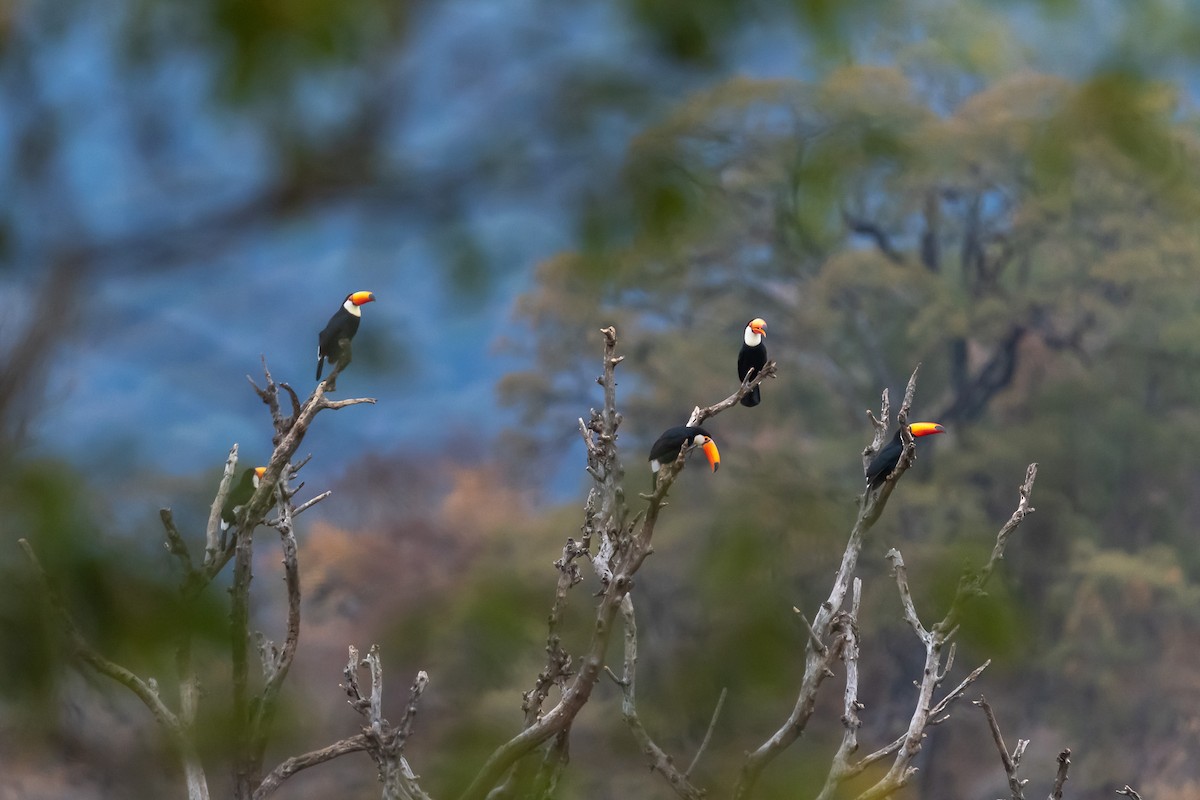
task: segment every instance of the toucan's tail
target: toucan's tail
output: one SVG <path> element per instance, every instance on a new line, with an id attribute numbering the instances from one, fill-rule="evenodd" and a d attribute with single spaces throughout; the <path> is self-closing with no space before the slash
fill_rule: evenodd
<path id="1" fill-rule="evenodd" d="M 316 381 L 320 381 L 322 375 L 324 363 L 324 357 L 320 355 L 318 357 L 318 363 L 316 373 Z"/>
<path id="2" fill-rule="evenodd" d="M 745 406 L 750 407 L 758 405 L 761 401 L 761 386 L 755 386 L 750 392 L 741 398 L 740 403 Z"/>

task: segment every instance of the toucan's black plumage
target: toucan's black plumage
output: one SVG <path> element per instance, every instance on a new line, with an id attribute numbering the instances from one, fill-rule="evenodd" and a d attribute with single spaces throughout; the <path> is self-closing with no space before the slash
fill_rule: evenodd
<path id="1" fill-rule="evenodd" d="M 766 334 L 766 322 L 760 318 L 755 318 L 748 323 L 745 329 L 743 343 L 738 356 L 738 373 L 739 381 L 744 381 L 752 368 L 755 375 L 759 375 L 767 362 L 767 356 L 765 344 L 763 340 Z M 748 407 L 757 406 L 761 401 L 760 386 L 755 386 L 748 394 L 741 398 L 741 404 Z"/>
<path id="2" fill-rule="evenodd" d="M 718 468 L 720 461 L 719 451 L 710 434 L 699 426 L 675 426 L 662 433 L 651 447 L 649 458 L 652 472 L 656 474 L 663 463 L 673 462 L 685 446 L 702 446 L 714 473 Z"/>
<path id="3" fill-rule="evenodd" d="M 221 530 L 225 531 L 235 524 L 238 510 L 250 501 L 259 485 L 261 477 L 265 471 L 265 467 L 254 467 L 245 470 L 236 484 L 231 487 L 221 511 Z"/>
<path id="4" fill-rule="evenodd" d="M 879 451 L 869 465 L 866 471 L 866 477 L 869 489 L 875 489 L 882 485 L 898 464 L 903 451 L 903 445 L 899 429 L 893 439 Z M 945 429 L 941 424 L 926 422 L 911 423 L 909 429 L 914 439 L 927 435 L 944 433 Z"/>
<path id="5" fill-rule="evenodd" d="M 358 330 L 361 319 L 361 310 L 360 306 L 375 299 L 373 293 L 366 291 L 359 291 L 348 295 L 339 309 L 330 319 L 319 335 L 318 362 L 315 380 L 320 381 L 326 359 L 335 366 L 339 364 L 343 367 L 348 363 L 350 354 L 348 344 Z M 343 348 L 343 341 L 347 346 Z"/>

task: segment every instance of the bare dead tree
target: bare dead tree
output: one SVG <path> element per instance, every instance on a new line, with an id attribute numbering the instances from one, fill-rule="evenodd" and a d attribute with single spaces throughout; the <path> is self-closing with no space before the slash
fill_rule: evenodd
<path id="1" fill-rule="evenodd" d="M 601 331 L 604 337 L 603 374 L 596 379 L 604 391 L 604 407 L 592 410 L 588 421 L 579 420 L 579 428 L 587 450 L 587 471 L 594 481 L 585 503 L 580 542 L 569 539 L 558 562 L 559 578 L 549 621 L 546 665 L 523 701 L 525 725 L 522 731 L 494 750 L 461 797 L 466 800 L 526 797 L 535 785 L 544 791 L 552 788 L 565 763 L 571 726 L 605 668 L 604 659 L 618 613 L 627 608 L 626 624 L 632 624 L 632 601 L 625 602 L 633 586 L 633 578 L 652 549 L 652 538 L 668 492 L 685 463 L 689 448 L 683 448 L 673 463 L 662 465 L 652 493 L 641 496 L 648 505 L 630 518 L 622 481 L 623 473 L 616 444 L 621 415 L 617 412 L 615 369 L 624 357 L 617 355 L 617 331 L 610 326 Z M 577 561 L 587 558 L 602 585 L 591 641 L 578 663 L 562 650 L 558 631 L 570 588 L 582 580 Z M 770 361 L 759 375 L 748 375 L 734 394 L 714 405 L 694 410 L 688 423 L 694 425 L 731 407 L 766 378 L 776 375 L 775 363 Z M 685 775 L 674 770 L 672 783 L 687 794 L 697 792 Z M 546 711 L 544 705 L 553 687 L 560 689 L 560 701 Z M 533 764 L 532 753 L 543 748 L 540 764 Z M 627 678 L 632 681 L 632 663 Z"/>
<path id="2" fill-rule="evenodd" d="M 290 483 L 308 460 L 292 461 L 317 413 L 375 401 L 364 397 L 330 402 L 325 396 L 325 384 L 320 384 L 303 404 L 288 383 L 276 383 L 264 361 L 265 388 L 253 387 L 270 411 L 274 428 L 274 449 L 258 487 L 251 499 L 238 511 L 231 542 L 221 540 L 220 514 L 230 491 L 238 459 L 237 444 L 231 448 L 204 533 L 203 558 L 197 563 L 169 508 L 160 509 L 166 548 L 183 568 L 179 591 L 185 601 L 195 601 L 229 561 L 235 559 L 232 594 L 231 656 L 234 723 L 236 735 L 235 796 L 249 800 L 261 783 L 262 763 L 282 685 L 288 673 L 298 645 L 300 625 L 300 593 L 298 555 L 294 531 L 294 518 L 330 494 L 326 492 L 298 506 Z M 142 678 L 106 657 L 87 641 L 26 539 L 20 544 L 46 588 L 46 595 L 67 635 L 76 656 L 91 669 L 124 685 L 147 706 L 179 756 L 190 800 L 208 800 L 208 780 L 196 750 L 194 725 L 201 695 L 200 682 L 193 661 L 191 632 L 181 629 L 175 656 L 179 691 L 178 709 L 173 711 L 161 695 L 155 678 Z M 256 634 L 261 674 L 255 688 L 250 679 L 249 658 L 251 635 L 249 624 L 251 569 L 254 530 L 265 521 L 280 533 L 287 598 L 287 616 L 282 646 Z M 291 413 L 285 415 L 280 404 L 280 388 L 289 396 Z M 273 505 L 279 509 L 276 518 L 264 520 Z"/>
<path id="3" fill-rule="evenodd" d="M 904 444 L 901 458 L 896 468 L 877 491 L 867 489 L 860 498 L 858 513 L 828 597 L 820 606 L 811 623 L 802 615 L 811 635 L 806 646 L 805 667 L 799 691 L 791 712 L 775 733 L 747 755 L 733 792 L 734 800 L 743 800 L 752 796 L 759 777 L 768 764 L 800 736 L 812 715 L 820 686 L 827 677 L 833 674 L 832 668 L 840 654 L 840 647 L 830 647 L 836 638 L 835 621 L 845 624 L 838 616 L 855 573 L 864 535 L 879 518 L 898 479 L 911 464 L 916 447 L 907 429 L 907 419 L 915 391 L 918 370 L 914 370 L 909 380 L 901 407 L 897 416 Z M 873 440 L 862 453 L 864 470 L 886 441 L 890 411 L 888 391 L 883 391 L 879 418 L 867 412 L 874 429 Z"/>

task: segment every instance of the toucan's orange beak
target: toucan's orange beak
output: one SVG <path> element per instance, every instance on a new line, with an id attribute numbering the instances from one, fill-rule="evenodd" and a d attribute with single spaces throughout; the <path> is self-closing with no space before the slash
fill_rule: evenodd
<path id="1" fill-rule="evenodd" d="M 750 324 L 750 329 L 755 333 L 761 335 L 765 335 L 767 326 L 765 321 L 760 318 L 753 319 Z"/>
<path id="2" fill-rule="evenodd" d="M 944 433 L 945 429 L 942 425 L 930 422 L 917 422 L 909 425 L 911 434 L 914 438 L 927 435 Z"/>
<path id="3" fill-rule="evenodd" d="M 258 478 L 261 479 L 265 473 L 266 467 L 261 466 L 255 468 L 254 471 Z"/>
<path id="4" fill-rule="evenodd" d="M 352 294 L 350 297 L 351 302 L 356 306 L 360 306 L 368 302 L 371 302 L 375 300 L 373 293 L 368 291 L 360 291 Z"/>
<path id="5" fill-rule="evenodd" d="M 713 439 L 708 438 L 703 445 L 703 450 L 709 462 L 714 473 L 719 469 L 720 459 L 719 451 Z"/>

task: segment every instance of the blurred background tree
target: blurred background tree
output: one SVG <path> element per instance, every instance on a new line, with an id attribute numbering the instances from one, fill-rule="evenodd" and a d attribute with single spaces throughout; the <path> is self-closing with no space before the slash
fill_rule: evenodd
<path id="1" fill-rule="evenodd" d="M 900 543 L 927 604 L 946 596 L 961 565 L 978 560 L 1029 459 L 1041 461 L 1038 508 L 968 631 L 966 661 L 999 655 L 985 687 L 1011 735 L 1032 736 L 1047 765 L 1062 744 L 1075 747 L 1074 793 L 1133 783 L 1147 796 L 1200 797 L 1200 653 L 1196 652 L 1196 371 L 1196 66 L 1200 18 L 1174 2 L 839 2 L 411 3 L 127 0 L 103 5 L 14 1 L 0 13 L 0 359 L 0 466 L 3 672 L 0 749 L 24 796 L 160 794 L 162 777 L 136 768 L 146 741 L 138 712 L 58 671 L 53 635 L 34 609 L 13 541 L 29 535 L 60 575 L 112 646 L 161 664 L 170 648 L 131 608 L 172 586 L 154 527 L 158 504 L 200 517 L 229 443 L 268 450 L 257 399 L 239 383 L 263 352 L 288 380 L 310 369 L 313 338 L 337 299 L 360 287 L 378 293 L 344 391 L 377 395 L 389 412 L 313 432 L 314 474 L 338 492 L 314 517 L 305 581 L 312 588 L 294 701 L 327 703 L 289 731 L 300 741 L 346 721 L 333 690 L 347 640 L 383 635 L 397 675 L 430 670 L 429 729 L 412 746 L 438 797 L 469 780 L 472 747 L 487 753 L 519 720 L 519 691 L 537 668 L 552 557 L 578 522 L 576 418 L 594 403 L 594 329 L 614 322 L 622 334 L 626 464 L 634 484 L 650 440 L 697 404 L 728 393 L 744 321 L 763 315 L 782 376 L 765 387 L 763 406 L 716 421 L 726 465 L 716 478 L 686 474 L 644 581 L 642 704 L 648 723 L 695 743 L 722 685 L 732 696 L 706 768 L 725 773 L 782 713 L 803 642 L 789 608 L 817 602 L 853 511 L 864 409 L 923 363 L 919 415 L 948 425 L 907 477 L 865 558 L 865 734 L 890 735 L 920 661 L 898 621 L 881 554 Z M 1002 791 L 983 725 L 963 711 L 925 747 L 918 797 L 959 797 Z M 610 769 L 636 753 L 614 712 L 580 729 L 567 797 L 666 794 L 651 776 Z M 821 779 L 832 748 L 815 739 L 771 768 L 764 790 Z M 315 795 L 373 791 L 354 769 L 306 784 Z"/>

